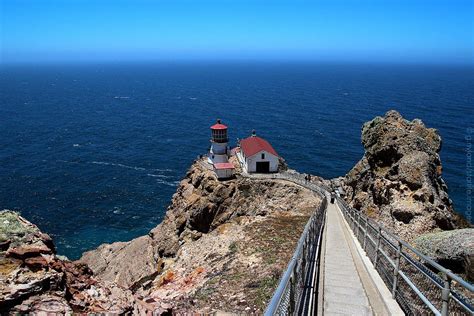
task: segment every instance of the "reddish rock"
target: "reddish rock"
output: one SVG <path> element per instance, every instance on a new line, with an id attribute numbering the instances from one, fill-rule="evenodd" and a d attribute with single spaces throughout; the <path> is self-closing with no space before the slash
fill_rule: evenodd
<path id="1" fill-rule="evenodd" d="M 94 313 L 127 314 L 133 311 L 134 301 L 132 293 L 113 284 L 106 284 L 96 279 L 87 265 L 60 259 L 55 254 L 55 248 L 51 238 L 18 214 L 11 211 L 5 210 L 0 212 L 0 221 L 4 241 L 0 244 L 1 249 L 9 251 L 0 251 L 0 314 L 42 314 L 64 315 L 73 313 L 86 314 Z"/>
<path id="2" fill-rule="evenodd" d="M 48 263 L 46 259 L 41 256 L 36 256 L 38 257 L 26 258 L 24 261 L 26 265 L 30 270 L 35 271 L 42 269 L 48 268 Z"/>
<path id="3" fill-rule="evenodd" d="M 42 254 L 51 254 L 53 253 L 51 249 L 44 245 L 40 245 L 42 246 L 22 246 L 13 248 L 8 250 L 6 254 L 7 257 L 11 257 L 20 259 L 24 259 L 32 257 L 40 256 Z"/>

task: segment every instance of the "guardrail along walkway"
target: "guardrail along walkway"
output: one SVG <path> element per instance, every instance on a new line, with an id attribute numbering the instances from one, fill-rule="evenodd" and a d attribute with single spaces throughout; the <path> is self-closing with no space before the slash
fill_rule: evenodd
<path id="1" fill-rule="evenodd" d="M 452 314 L 459 315 L 474 315 L 474 286 L 438 264 L 360 212 L 350 207 L 339 196 L 334 204 L 328 203 L 329 188 L 323 184 L 305 181 L 304 176 L 295 172 L 284 172 L 266 175 L 252 174 L 242 174 L 243 177 L 259 179 L 279 179 L 292 182 L 311 190 L 322 197 L 322 203 L 311 217 L 300 239 L 296 250 L 266 310 L 264 315 L 313 315 L 317 313 L 328 315 L 350 315 L 395 314 L 418 315 L 431 314 L 445 316 Z"/>

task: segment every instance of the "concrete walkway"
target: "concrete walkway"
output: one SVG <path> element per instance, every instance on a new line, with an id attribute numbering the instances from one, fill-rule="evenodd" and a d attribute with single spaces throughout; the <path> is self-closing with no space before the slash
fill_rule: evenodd
<path id="1" fill-rule="evenodd" d="M 360 278 L 354 261 L 350 243 L 352 242 L 344 231 L 346 228 L 338 209 L 335 204 L 328 203 L 326 228 L 325 229 L 325 241 L 323 273 L 323 284 L 324 290 L 323 299 L 324 303 L 323 308 L 324 315 L 372 315 L 373 313 L 365 290 Z"/>
<path id="2" fill-rule="evenodd" d="M 328 200 L 326 215 L 326 222 L 323 235 L 321 254 L 321 263 L 319 269 L 319 286 L 313 295 L 317 296 L 317 311 L 308 310 L 308 315 L 316 314 L 321 315 L 354 315 L 358 316 L 369 315 L 385 315 L 403 316 L 404 314 L 368 258 L 350 228 L 337 205 L 329 203 L 330 199 L 329 189 L 321 184 L 304 181 L 303 175 L 292 172 L 273 174 L 247 174 L 241 173 L 242 177 L 260 179 L 275 179 L 286 180 L 311 190 L 320 195 L 325 195 Z"/>

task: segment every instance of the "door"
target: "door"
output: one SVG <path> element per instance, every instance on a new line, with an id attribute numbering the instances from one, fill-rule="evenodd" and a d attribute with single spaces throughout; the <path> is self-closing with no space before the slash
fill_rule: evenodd
<path id="1" fill-rule="evenodd" d="M 256 172 L 259 173 L 269 173 L 270 166 L 270 162 L 266 161 L 267 162 L 256 162 Z"/>

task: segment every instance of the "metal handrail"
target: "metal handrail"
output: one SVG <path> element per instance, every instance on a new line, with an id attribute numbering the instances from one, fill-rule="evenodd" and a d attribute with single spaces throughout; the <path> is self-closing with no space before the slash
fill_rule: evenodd
<path id="1" fill-rule="evenodd" d="M 423 303 L 428 310 L 423 310 L 424 312 L 429 311 L 442 316 L 448 315 L 451 307 L 457 307 L 461 307 L 463 311 L 474 315 L 474 306 L 473 301 L 463 296 L 458 290 L 453 288 L 452 281 L 456 282 L 458 287 L 461 287 L 464 291 L 469 292 L 471 297 L 473 296 L 474 286 L 449 270 L 443 267 L 436 262 L 419 251 L 381 225 L 377 223 L 361 212 L 351 207 L 343 200 L 337 196 L 338 203 L 353 232 L 362 244 L 361 238 L 370 241 L 375 247 L 375 258 L 367 254 L 377 270 L 380 258 L 377 254 L 382 253 L 386 260 L 393 268 L 393 278 L 390 280 L 383 269 L 379 273 L 384 272 L 385 282 L 392 291 L 392 295 L 397 301 L 407 314 L 418 313 L 420 306 L 415 306 L 415 303 L 404 297 L 410 294 L 402 292 L 399 288 L 399 275 L 412 291 Z M 429 283 L 423 287 L 417 286 L 416 281 L 409 277 L 412 272 L 406 270 L 413 269 L 426 279 Z M 441 293 L 441 301 L 435 297 L 430 299 L 428 294 L 430 285 L 435 286 Z M 394 258 L 388 253 L 381 248 L 384 246 L 388 247 L 395 252 Z M 368 226 L 378 233 L 371 237 Z M 459 305 L 451 306 L 452 299 Z M 361 220 L 365 222 L 365 229 L 362 227 Z M 409 254 L 409 251 L 418 257 L 418 259 Z M 436 308 L 436 304 L 441 304 L 441 309 Z M 363 237 L 360 236 L 359 231 L 363 233 Z M 400 265 L 403 258 L 404 265 Z M 374 240 L 379 240 L 375 244 Z"/>
<path id="2" fill-rule="evenodd" d="M 317 304 L 316 299 L 310 299 L 306 296 L 312 295 L 311 291 L 307 290 L 315 286 L 312 274 L 308 273 L 314 268 L 319 270 L 319 263 L 316 267 L 306 264 L 319 260 L 320 246 L 325 219 L 325 215 L 327 206 L 327 198 L 324 190 L 315 184 L 306 180 L 297 173 L 284 172 L 264 175 L 255 175 L 243 174 L 244 177 L 264 179 L 281 179 L 292 182 L 316 192 L 322 199 L 322 203 L 310 218 L 299 240 L 295 251 L 264 314 L 267 315 L 280 315 L 293 314 L 309 307 L 301 305 L 309 300 Z M 304 289 L 305 284 L 311 284 L 308 288 Z M 303 289 L 297 287 L 299 284 Z"/>
<path id="3" fill-rule="evenodd" d="M 286 270 L 281 279 L 265 312 L 265 315 L 280 315 L 293 314 L 302 309 L 301 302 L 309 300 L 306 296 L 312 295 L 312 293 L 296 287 L 299 284 L 307 284 L 308 280 L 311 276 L 307 271 L 311 269 L 311 265 L 307 265 L 298 271 L 301 262 L 312 262 L 311 258 L 319 257 L 322 233 L 324 225 L 325 213 L 327 206 L 327 198 L 324 196 L 320 206 L 311 217 L 306 226 L 299 240 L 295 251 L 288 265 Z M 315 284 L 310 284 L 309 289 L 315 286 Z M 305 254 L 305 249 L 309 249 Z"/>
<path id="4" fill-rule="evenodd" d="M 464 313 L 474 314 L 474 305 L 471 299 L 464 297 L 458 290 L 453 288 L 452 280 L 472 297 L 474 290 L 473 285 L 421 253 L 416 249 L 384 227 L 360 212 L 350 207 L 338 196 L 337 201 L 345 217 L 364 250 L 371 244 L 375 247 L 375 258 L 367 254 L 384 281 L 403 310 L 410 315 L 431 312 L 437 315 L 447 316 L 451 308 L 460 307 Z M 323 198 L 323 203 L 318 212 L 313 215 L 308 222 L 299 241 L 295 252 L 266 310 L 264 315 L 286 315 L 301 311 L 298 304 L 302 301 L 300 289 L 295 288 L 299 284 L 306 284 L 306 280 L 300 280 L 306 278 L 308 274 L 297 271 L 301 262 L 305 263 L 315 251 L 319 256 L 324 219 L 319 220 L 319 225 L 317 218 L 325 215 L 327 204 L 326 194 L 331 190 L 322 183 L 314 183 L 303 179 L 301 174 L 289 172 L 275 174 L 261 175 L 242 174 L 243 177 L 263 179 L 281 179 L 293 182 L 314 191 Z M 409 268 L 420 274 L 428 283 L 416 285 L 420 280 L 411 278 Z M 430 292 L 430 286 L 434 286 L 442 296 L 440 300 Z M 410 292 L 421 300 L 422 304 L 416 305 L 412 295 L 406 291 Z M 310 230 L 316 226 L 318 230 L 316 235 Z M 405 289 L 399 288 L 402 281 L 406 284 Z M 313 236 L 312 241 L 308 238 L 308 234 Z M 437 308 L 436 304 L 441 304 L 441 309 Z M 378 233 L 371 234 L 370 229 Z M 454 301 L 456 305 L 451 307 Z M 392 268 L 387 268 L 387 264 Z M 414 254 L 417 258 L 410 255 Z M 438 276 L 436 272 L 443 277 Z"/>

